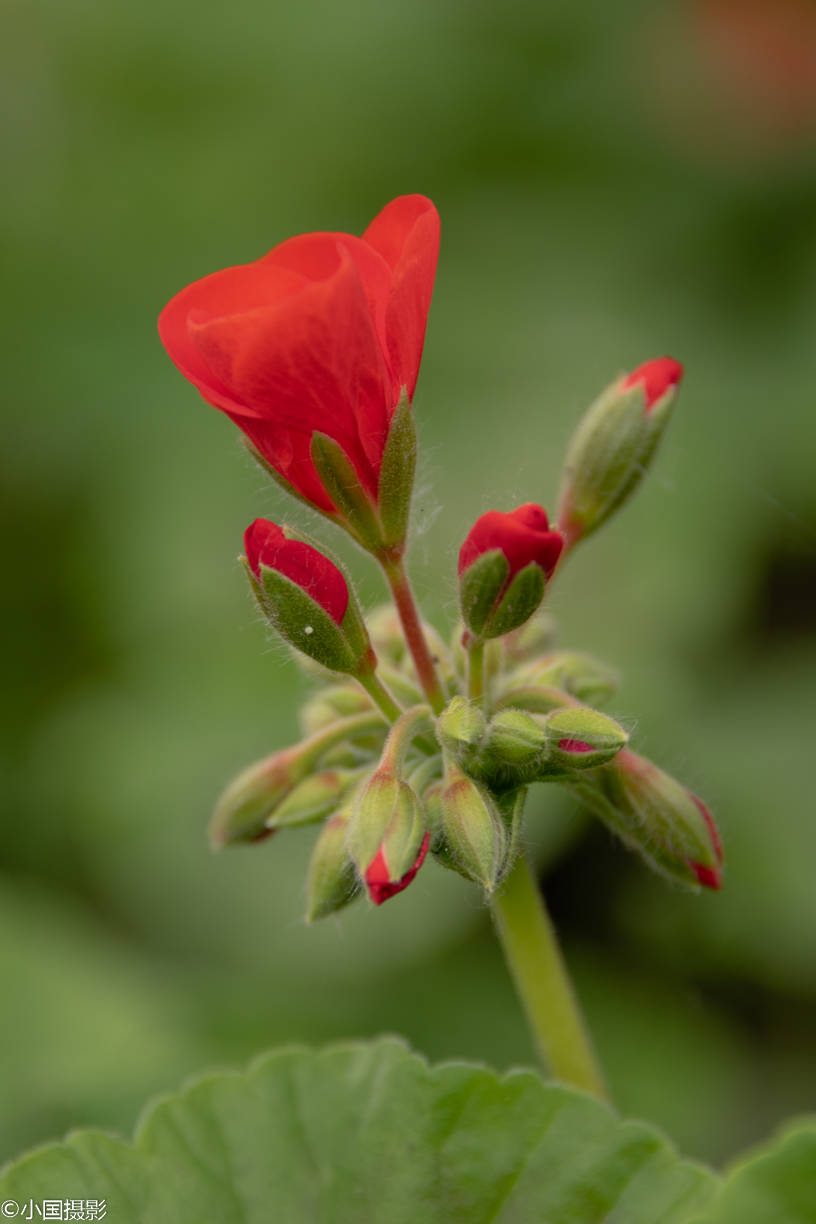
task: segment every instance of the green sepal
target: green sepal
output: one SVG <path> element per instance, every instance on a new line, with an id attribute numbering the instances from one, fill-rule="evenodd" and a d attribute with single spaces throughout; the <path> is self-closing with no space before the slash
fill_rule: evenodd
<path id="1" fill-rule="evenodd" d="M 435 726 L 436 737 L 441 747 L 446 751 L 465 769 L 477 759 L 481 742 L 486 730 L 486 719 L 480 707 L 462 696 L 455 696 L 437 718 Z"/>
<path id="2" fill-rule="evenodd" d="M 492 894 L 499 879 L 505 863 L 508 844 L 508 837 L 505 823 L 488 792 L 464 773 L 454 764 L 449 764 L 447 775 L 440 797 L 442 834 L 460 873 L 482 886 L 488 895 Z"/>
<path id="3" fill-rule="evenodd" d="M 369 495 L 362 485 L 358 474 L 342 447 L 334 439 L 317 431 L 312 438 L 310 449 L 311 458 L 320 479 L 336 508 L 343 523 L 366 550 L 377 553 L 383 545 L 381 525 Z"/>
<path id="4" fill-rule="evenodd" d="M 269 834 L 266 821 L 270 814 L 291 790 L 300 778 L 300 764 L 296 750 L 283 749 L 245 768 L 227 786 L 219 797 L 211 820 L 209 832 L 211 845 L 215 849 L 242 842 L 249 843 L 260 840 Z"/>
<path id="5" fill-rule="evenodd" d="M 542 756 L 547 752 L 547 736 L 541 725 L 527 712 L 516 709 L 505 709 L 498 712 L 492 719 L 487 730 L 481 755 L 481 764 L 486 776 L 496 778 L 506 785 L 531 780 L 537 776 Z"/>
<path id="6" fill-rule="evenodd" d="M 352 650 L 342 629 L 324 609 L 296 583 L 270 567 L 261 565 L 260 599 L 265 615 L 276 630 L 289 644 L 329 670 L 342 673 L 354 673 L 357 669 L 359 656 Z M 251 579 L 254 577 L 246 559 L 242 557 L 241 561 Z"/>
<path id="7" fill-rule="evenodd" d="M 488 638 L 501 637 L 518 628 L 531 617 L 540 605 L 544 595 L 546 582 L 543 570 L 536 562 L 531 562 L 516 574 L 505 591 L 483 630 L 482 635 Z"/>
<path id="8" fill-rule="evenodd" d="M 346 845 L 349 814 L 346 809 L 329 816 L 314 845 L 307 872 L 307 897 L 306 922 L 312 922 L 336 912 L 351 903 L 359 893 L 356 871 Z"/>
<path id="9" fill-rule="evenodd" d="M 276 470 L 262 454 L 255 445 L 242 435 L 243 444 L 254 462 L 287 494 L 311 510 L 317 512 L 330 521 L 341 526 L 345 526 L 344 521 L 336 512 L 324 509 L 303 496 L 281 473 Z"/>
<path id="10" fill-rule="evenodd" d="M 392 877 L 397 879 L 408 871 L 415 861 L 426 829 L 424 810 L 417 795 L 407 783 L 385 769 L 376 771 L 357 793 L 348 832 L 348 849 L 362 878 L 381 847 L 388 844 L 390 853 L 385 854 Z"/>
<path id="11" fill-rule="evenodd" d="M 349 596 L 346 611 L 340 627 L 358 661 L 358 666 L 369 657 L 370 649 L 370 639 L 351 574 L 342 560 L 321 542 L 296 528 L 285 525 L 282 530 L 287 539 L 301 542 L 321 553 L 339 570 L 345 581 Z"/>
<path id="12" fill-rule="evenodd" d="M 266 819 L 266 828 L 274 830 L 285 827 L 294 827 L 319 822 L 336 810 L 349 790 L 360 780 L 362 771 L 357 769 L 328 768 L 315 773 L 299 782 Z"/>
<path id="13" fill-rule="evenodd" d="M 571 651 L 559 651 L 530 660 L 512 672 L 505 681 L 507 691 L 518 687 L 541 686 L 558 689 L 590 706 L 600 705 L 612 698 L 618 690 L 620 679 L 619 672 L 606 664 L 587 654 Z"/>
<path id="14" fill-rule="evenodd" d="M 508 839 L 504 862 L 499 879 L 504 878 L 509 872 L 519 851 L 523 832 L 524 812 L 527 791 L 525 786 L 519 786 L 496 796 L 496 807 L 505 824 Z"/>
<path id="15" fill-rule="evenodd" d="M 508 560 L 500 549 L 491 549 L 481 554 L 468 566 L 460 577 L 459 592 L 462 617 L 468 629 L 477 637 L 481 637 L 486 623 L 507 580 L 509 569 Z"/>
<path id="16" fill-rule="evenodd" d="M 417 440 L 414 416 L 404 387 L 391 422 L 382 458 L 378 489 L 378 500 L 380 520 L 382 525 L 382 542 L 387 549 L 400 548 L 404 543 L 408 528 L 417 457 Z"/>

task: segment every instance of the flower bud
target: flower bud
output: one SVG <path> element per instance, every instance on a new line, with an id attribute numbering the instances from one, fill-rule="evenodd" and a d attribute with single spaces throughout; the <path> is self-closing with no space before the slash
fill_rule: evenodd
<path id="1" fill-rule="evenodd" d="M 579 770 L 591 769 L 610 761 L 628 742 L 628 735 L 620 725 L 608 716 L 584 706 L 576 705 L 554 710 L 542 719 L 543 730 L 547 741 L 550 760 L 557 765 Z"/>
<path id="2" fill-rule="evenodd" d="M 688 887 L 706 886 L 715 890 L 721 888 L 722 845 L 712 817 L 701 800 L 650 761 L 625 749 L 609 764 L 592 774 L 574 781 L 571 786 L 622 840 L 658 872 Z"/>
<path id="3" fill-rule="evenodd" d="M 439 743 L 453 758 L 461 763 L 472 761 L 476 756 L 480 742 L 486 730 L 486 720 L 479 706 L 470 702 L 463 697 L 459 696 L 453 698 L 436 720 L 435 731 Z"/>
<path id="4" fill-rule="evenodd" d="M 300 711 L 300 720 L 304 733 L 313 734 L 331 725 L 339 718 L 343 718 L 372 708 L 371 698 L 355 684 L 325 686 L 304 703 Z"/>
<path id="5" fill-rule="evenodd" d="M 353 900 L 357 891 L 357 877 L 354 865 L 347 848 L 347 831 L 350 815 L 347 809 L 335 813 L 328 818 L 316 841 L 309 864 L 307 876 L 307 902 L 306 921 L 311 922 L 340 910 Z"/>
<path id="6" fill-rule="evenodd" d="M 619 684 L 619 673 L 604 663 L 588 655 L 578 652 L 560 651 L 531 660 L 515 670 L 508 678 L 506 684 L 508 691 L 521 687 L 542 686 L 560 690 L 588 705 L 601 705 L 616 694 Z"/>
<path id="7" fill-rule="evenodd" d="M 283 749 L 253 764 L 237 775 L 221 794 L 215 809 L 210 827 L 210 839 L 214 847 L 259 840 L 269 835 L 271 831 L 265 823 L 272 811 L 293 788 L 301 776 L 300 754 L 295 747 Z"/>
<path id="8" fill-rule="evenodd" d="M 529 714 L 519 709 L 503 709 L 492 718 L 487 731 L 482 754 L 483 765 L 489 774 L 518 779 L 534 777 L 542 757 L 546 754 L 548 741 L 545 729 Z"/>
<path id="9" fill-rule="evenodd" d="M 683 367 L 671 358 L 663 357 L 645 363 L 610 385 L 592 405 L 580 423 L 569 445 L 564 470 L 557 523 L 569 547 L 596 529 L 629 498 L 649 466 L 668 421 L 678 385 L 683 375 Z"/>
<path id="10" fill-rule="evenodd" d="M 380 767 L 358 794 L 348 832 L 348 845 L 351 856 L 373 902 L 379 905 L 405 888 L 411 882 L 424 861 L 429 839 L 423 807 L 412 788 L 388 769 Z"/>
<path id="11" fill-rule="evenodd" d="M 508 838 L 504 821 L 486 790 L 473 781 L 454 764 L 450 764 L 447 776 L 439 797 L 442 834 L 448 850 L 461 874 L 481 885 L 488 894 L 492 893 L 505 865 Z"/>
<path id="12" fill-rule="evenodd" d="M 517 629 L 536 611 L 543 597 L 546 582 L 555 568 L 563 543 L 560 533 L 550 529 L 546 513 L 539 505 L 526 504 L 509 513 L 490 511 L 480 517 L 471 529 L 462 546 L 459 557 L 460 602 L 463 620 L 471 633 L 478 638 L 498 637 Z"/>
<path id="13" fill-rule="evenodd" d="M 257 519 L 245 532 L 246 568 L 254 593 L 263 612 L 273 626 L 289 644 L 332 671 L 357 674 L 372 667 L 373 656 L 359 605 L 345 574 L 338 564 L 290 529 L 284 530 L 267 520 Z"/>
<path id="14" fill-rule="evenodd" d="M 266 827 L 273 831 L 286 826 L 293 827 L 313 823 L 322 820 L 336 809 L 352 786 L 360 779 L 361 770 L 331 768 L 313 774 L 296 785 L 274 809 L 265 821 Z"/>

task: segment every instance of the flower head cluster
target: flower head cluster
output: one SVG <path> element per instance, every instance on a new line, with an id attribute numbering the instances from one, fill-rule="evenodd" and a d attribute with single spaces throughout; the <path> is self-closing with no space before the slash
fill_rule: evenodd
<path id="1" fill-rule="evenodd" d="M 533 783 L 566 786 L 656 870 L 689 887 L 721 887 L 722 849 L 712 817 L 702 801 L 651 762 L 627 749 L 628 734 L 613 718 L 593 707 L 613 698 L 617 679 L 608 667 L 578 652 L 556 650 L 540 606 L 562 560 L 629 499 L 652 461 L 682 380 L 682 366 L 667 356 L 647 362 L 610 382 L 581 421 L 568 448 L 555 523 L 538 503 L 485 511 L 464 535 L 458 562 L 460 619 L 448 644 L 421 619 L 404 566 L 416 454 L 413 402 L 438 256 L 439 219 L 429 199 L 412 194 L 390 202 L 360 236 L 335 232 L 305 234 L 285 241 L 254 263 L 228 268 L 193 283 L 174 297 L 161 314 L 158 330 L 172 360 L 203 397 L 237 424 L 263 468 L 285 489 L 343 528 L 380 563 L 396 606 L 364 616 L 349 572 L 324 546 L 292 527 L 257 518 L 245 532 L 245 569 L 262 614 L 318 678 L 320 686 L 301 711 L 302 740 L 245 769 L 222 794 L 212 823 L 213 843 L 256 842 L 287 826 L 320 824 L 308 876 L 308 915 L 314 919 L 339 910 L 363 889 L 377 906 L 406 889 L 429 856 L 493 893 L 509 870 L 520 845 L 525 791 Z"/>

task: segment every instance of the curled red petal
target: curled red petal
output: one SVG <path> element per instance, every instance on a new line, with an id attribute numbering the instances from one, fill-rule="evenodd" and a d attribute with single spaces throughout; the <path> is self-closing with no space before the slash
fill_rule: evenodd
<path id="1" fill-rule="evenodd" d="M 375 905 L 380 905 L 404 889 L 411 883 L 425 860 L 431 835 L 426 833 L 413 866 L 398 880 L 392 880 L 385 855 L 381 846 L 365 873 L 365 880 L 368 893 Z"/>
<path id="2" fill-rule="evenodd" d="M 260 580 L 262 565 L 275 570 L 295 583 L 328 613 L 337 624 L 341 624 L 347 610 L 349 599 L 348 587 L 344 576 L 334 563 L 313 547 L 301 541 L 288 539 L 279 526 L 265 519 L 256 519 L 245 532 L 244 541 L 247 558 L 252 572 Z"/>
<path id="3" fill-rule="evenodd" d="M 564 738 L 558 741 L 558 747 L 564 751 L 577 754 L 591 752 L 595 751 L 592 745 L 577 739 Z"/>
<path id="4" fill-rule="evenodd" d="M 489 511 L 477 520 L 461 547 L 458 567 L 460 576 L 482 553 L 498 548 L 506 557 L 509 565 L 508 582 L 522 569 L 532 562 L 537 563 L 548 578 L 555 567 L 563 546 L 563 539 L 560 532 L 549 529 L 547 516 L 542 507 L 529 503 L 509 513 Z"/>
<path id="5" fill-rule="evenodd" d="M 415 194 L 396 197 L 378 214 L 364 232 L 363 239 L 382 256 L 391 270 L 391 287 L 387 307 L 385 325 L 386 346 L 392 375 L 394 392 L 398 395 L 401 387 L 406 386 L 409 399 L 413 399 L 422 354 L 439 250 L 440 224 L 436 208 L 427 197 Z"/>
<path id="6" fill-rule="evenodd" d="M 645 393 L 647 411 L 672 387 L 680 383 L 684 372 L 682 364 L 672 358 L 664 356 L 646 362 L 630 372 L 624 380 L 623 387 L 627 389 L 638 384 L 643 384 Z"/>
<path id="7" fill-rule="evenodd" d="M 689 865 L 701 885 L 718 892 L 722 886 L 722 876 L 719 868 L 705 866 L 689 860 Z"/>

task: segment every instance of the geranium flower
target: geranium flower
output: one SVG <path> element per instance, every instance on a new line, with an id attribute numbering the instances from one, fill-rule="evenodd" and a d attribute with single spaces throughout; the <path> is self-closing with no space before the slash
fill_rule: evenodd
<path id="1" fill-rule="evenodd" d="M 254 263 L 228 268 L 198 280 L 173 297 L 159 317 L 159 334 L 173 362 L 209 403 L 224 412 L 240 428 L 265 463 L 295 492 L 321 511 L 334 515 L 338 510 L 314 465 L 311 446 L 315 433 L 325 434 L 342 448 L 369 502 L 376 508 L 383 454 L 391 420 L 401 395 L 413 399 L 422 352 L 439 246 L 439 217 L 432 202 L 419 194 L 391 200 L 360 237 L 338 232 L 307 233 L 285 241 Z"/>

